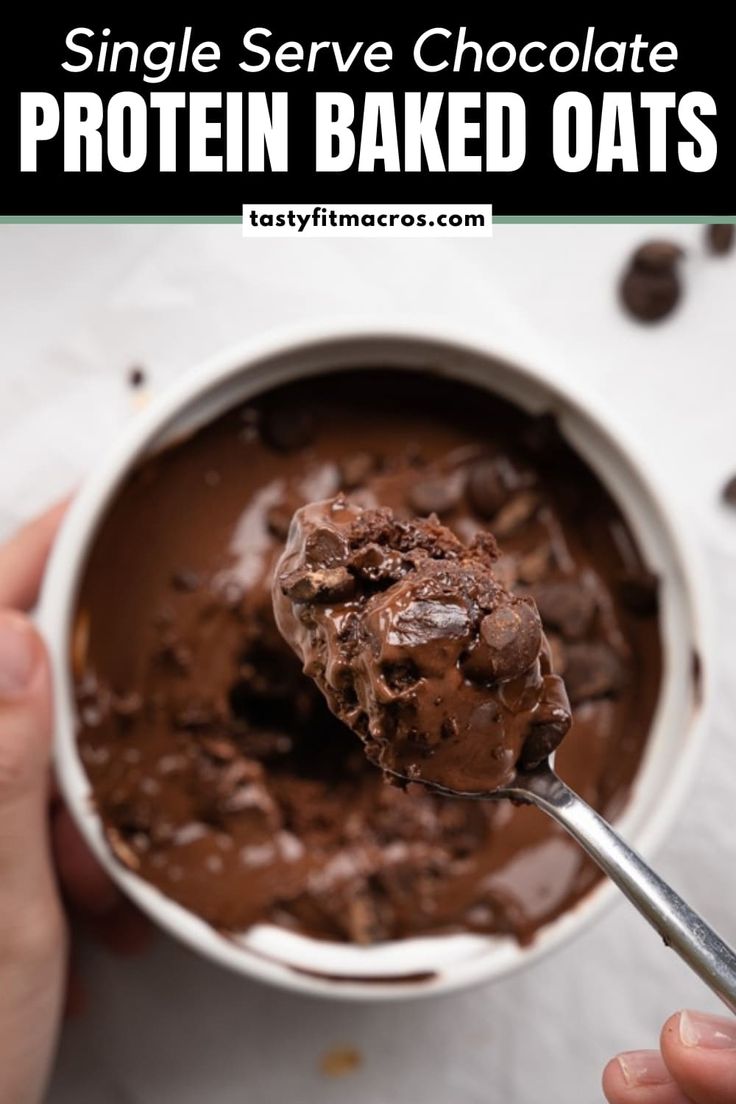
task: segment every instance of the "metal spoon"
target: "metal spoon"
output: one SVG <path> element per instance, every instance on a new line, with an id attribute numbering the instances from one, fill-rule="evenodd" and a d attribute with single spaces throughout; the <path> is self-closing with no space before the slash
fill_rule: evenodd
<path id="1" fill-rule="evenodd" d="M 667 947 L 671 946 L 690 967 L 732 1011 L 736 1014 L 736 954 L 699 915 L 630 848 L 608 823 L 555 774 L 548 759 L 532 770 L 518 773 L 512 784 L 495 791 L 484 793 L 458 793 L 430 784 L 430 788 L 450 796 L 484 800 L 511 798 L 514 802 L 534 805 L 563 826 L 620 889 L 659 934 Z"/>

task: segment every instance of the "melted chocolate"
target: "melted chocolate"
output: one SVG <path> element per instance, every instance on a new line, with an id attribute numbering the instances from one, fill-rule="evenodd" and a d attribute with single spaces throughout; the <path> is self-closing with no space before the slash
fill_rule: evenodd
<path id="1" fill-rule="evenodd" d="M 576 846 L 536 810 L 441 798 L 413 785 L 405 791 L 386 785 L 364 756 L 359 740 L 333 716 L 275 627 L 270 596 L 273 574 L 295 508 L 347 489 L 363 506 L 390 506 L 400 518 L 434 510 L 466 545 L 487 526 L 504 550 L 494 569 L 503 587 L 537 599 L 557 671 L 578 671 L 573 725 L 557 755 L 557 769 L 584 798 L 612 817 L 623 807 L 644 748 L 657 698 L 661 663 L 656 603 L 628 602 L 632 579 L 648 579 L 622 515 L 592 473 L 566 448 L 551 420 L 533 418 L 475 388 L 414 373 L 369 371 L 320 377 L 278 389 L 226 415 L 139 466 L 117 496 L 101 526 L 84 573 L 70 649 L 77 688 L 79 747 L 111 845 L 120 861 L 219 928 L 235 932 L 263 920 L 325 938 L 368 942 L 432 931 L 510 932 L 523 940 L 586 893 L 598 876 Z"/>

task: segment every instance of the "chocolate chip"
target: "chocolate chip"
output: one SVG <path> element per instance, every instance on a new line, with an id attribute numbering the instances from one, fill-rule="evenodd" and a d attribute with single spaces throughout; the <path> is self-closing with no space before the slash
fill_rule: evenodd
<path id="1" fill-rule="evenodd" d="M 171 579 L 171 584 L 174 589 L 183 593 L 191 593 L 196 591 L 200 585 L 200 577 L 195 571 L 185 568 L 181 568 L 173 572 Z"/>
<path id="2" fill-rule="evenodd" d="M 134 389 L 138 389 L 144 386 L 146 379 L 146 375 L 143 369 L 139 367 L 132 367 L 128 373 L 128 384 Z"/>
<path id="3" fill-rule="evenodd" d="M 729 479 L 724 486 L 721 493 L 723 501 L 732 506 L 736 506 L 736 475 L 735 475 Z"/>
<path id="4" fill-rule="evenodd" d="M 537 584 L 532 590 L 533 595 L 543 623 L 560 631 L 565 638 L 574 640 L 583 636 L 590 626 L 596 611 L 597 603 L 595 595 L 577 580 L 560 580 Z"/>
<path id="5" fill-rule="evenodd" d="M 642 321 L 656 321 L 668 315 L 679 300 L 681 289 L 676 265 L 682 254 L 681 248 L 673 243 L 662 241 L 652 241 L 640 247 L 634 255 L 621 283 L 621 295 L 623 303 L 633 315 Z"/>
<path id="6" fill-rule="evenodd" d="M 374 583 L 393 582 L 399 579 L 404 573 L 403 561 L 399 553 L 387 547 L 374 543 L 370 543 L 358 549 L 350 556 L 350 567 L 358 577 Z"/>
<path id="7" fill-rule="evenodd" d="M 410 507 L 414 512 L 423 517 L 434 513 L 440 516 L 449 512 L 457 505 L 460 498 L 461 490 L 458 479 L 454 476 L 437 476 L 418 481 L 410 489 L 408 497 Z"/>
<path id="8" fill-rule="evenodd" d="M 262 425 L 262 434 L 264 439 L 272 448 L 282 452 L 290 452 L 299 450 L 311 443 L 315 432 L 314 414 L 309 408 L 302 406 L 293 406 L 285 407 L 275 406 L 264 414 Z"/>
<path id="9" fill-rule="evenodd" d="M 339 466 L 339 481 L 342 489 L 351 490 L 364 485 L 376 469 L 377 465 L 376 457 L 367 452 L 358 452 L 341 459 Z"/>
<path id="10" fill-rule="evenodd" d="M 355 579 L 344 566 L 340 566 L 311 571 L 301 567 L 281 578 L 280 582 L 284 594 L 296 603 L 313 603 L 322 604 L 347 601 L 355 591 Z"/>
<path id="11" fill-rule="evenodd" d="M 643 568 L 641 570 L 622 573 L 617 580 L 617 592 L 622 605 L 631 612 L 639 616 L 655 616 L 659 608 L 659 577 Z"/>
<path id="12" fill-rule="evenodd" d="M 565 681 L 570 699 L 573 703 L 614 694 L 623 687 L 625 676 L 625 671 L 620 658 L 610 646 L 602 642 L 592 642 L 568 645 L 567 652 L 565 674 Z"/>
<path id="13" fill-rule="evenodd" d="M 512 490 L 508 476 L 509 472 L 498 459 L 483 459 L 474 464 L 468 472 L 466 491 L 471 506 L 478 515 L 486 520 L 495 516 L 508 500 Z"/>
<path id="14" fill-rule="evenodd" d="M 304 557 L 307 564 L 315 568 L 332 567 L 344 564 L 347 559 L 349 550 L 346 538 L 336 530 L 327 526 L 318 526 L 307 533 L 304 545 Z"/>
<path id="15" fill-rule="evenodd" d="M 522 675 L 537 659 L 541 647 L 542 637 L 541 623 L 535 605 L 529 600 L 519 599 L 510 604 L 500 605 L 482 619 L 479 628 L 479 639 L 464 660 L 463 671 L 471 679 L 483 681 L 503 681 Z"/>
<path id="16" fill-rule="evenodd" d="M 722 255 L 729 253 L 733 249 L 734 235 L 734 224 L 712 224 L 706 227 L 707 242 L 710 252 L 715 254 Z"/>

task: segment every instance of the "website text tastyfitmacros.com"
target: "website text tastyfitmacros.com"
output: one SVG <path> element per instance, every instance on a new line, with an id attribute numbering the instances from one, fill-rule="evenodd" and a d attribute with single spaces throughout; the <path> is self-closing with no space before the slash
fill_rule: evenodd
<path id="1" fill-rule="evenodd" d="M 328 206 L 304 204 L 260 204 L 243 207 L 243 237 L 288 237 L 296 235 L 311 237 L 442 237 L 459 236 L 492 237 L 492 206 L 481 207 L 464 204 L 447 205 L 394 205 L 388 208 L 357 204 Z"/>

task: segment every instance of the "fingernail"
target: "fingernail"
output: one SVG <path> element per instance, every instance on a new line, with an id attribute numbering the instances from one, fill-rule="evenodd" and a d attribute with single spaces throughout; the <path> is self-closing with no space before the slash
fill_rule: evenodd
<path id="1" fill-rule="evenodd" d="M 30 685 L 37 670 L 39 658 L 39 650 L 36 636 L 26 618 L 12 611 L 3 611 L 0 615 L 0 699 L 10 700 L 23 696 Z"/>
<path id="2" fill-rule="evenodd" d="M 691 1011 L 681 1011 L 679 1018 L 679 1034 L 681 1043 L 687 1047 L 701 1047 L 705 1049 L 727 1050 L 736 1048 L 736 1021 L 728 1018 Z"/>
<path id="3" fill-rule="evenodd" d="M 672 1083 L 671 1078 L 659 1051 L 635 1051 L 619 1055 L 617 1059 L 626 1087 L 660 1086 Z"/>

